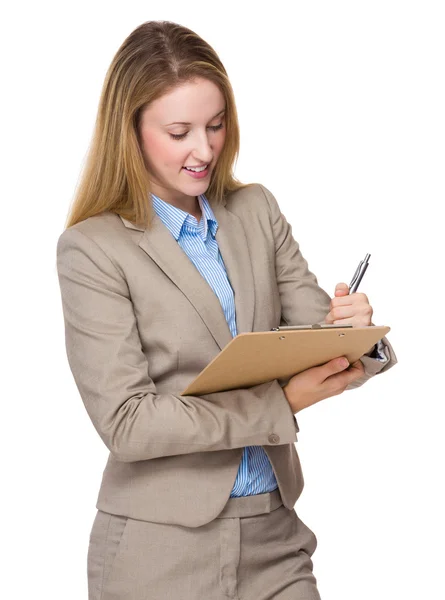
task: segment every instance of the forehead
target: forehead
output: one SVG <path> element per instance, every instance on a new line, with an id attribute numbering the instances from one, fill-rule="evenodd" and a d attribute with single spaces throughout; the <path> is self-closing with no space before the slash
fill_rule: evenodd
<path id="1" fill-rule="evenodd" d="M 221 110 L 225 108 L 224 96 L 217 85 L 210 81 L 201 78 L 196 80 L 182 84 L 152 102 L 144 111 L 142 116 L 145 123 L 157 122 L 165 125 L 176 121 L 193 122 L 206 122 Z"/>

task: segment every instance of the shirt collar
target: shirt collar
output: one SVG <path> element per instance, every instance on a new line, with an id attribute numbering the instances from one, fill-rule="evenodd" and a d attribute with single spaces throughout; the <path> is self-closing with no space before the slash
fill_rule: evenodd
<path id="1" fill-rule="evenodd" d="M 218 224 L 213 212 L 207 199 L 204 194 L 198 195 L 198 200 L 203 217 L 197 226 L 196 219 L 183 210 L 176 207 L 151 193 L 153 201 L 153 207 L 157 214 L 164 224 L 170 231 L 177 241 L 178 240 L 184 227 L 196 229 L 205 241 L 209 230 L 214 238 L 218 228 Z"/>

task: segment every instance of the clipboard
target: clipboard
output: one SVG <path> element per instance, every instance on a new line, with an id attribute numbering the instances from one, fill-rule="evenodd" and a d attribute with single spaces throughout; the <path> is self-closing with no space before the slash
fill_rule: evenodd
<path id="1" fill-rule="evenodd" d="M 350 325 L 317 324 L 309 325 L 279 327 L 268 331 L 243 333 L 236 335 L 184 390 L 181 395 L 200 395 L 240 388 L 246 388 L 276 379 L 288 380 L 296 374 L 313 367 L 319 366 L 337 357 L 346 356 L 351 364 L 359 359 L 390 331 L 389 326 L 380 326 L 354 327 Z"/>

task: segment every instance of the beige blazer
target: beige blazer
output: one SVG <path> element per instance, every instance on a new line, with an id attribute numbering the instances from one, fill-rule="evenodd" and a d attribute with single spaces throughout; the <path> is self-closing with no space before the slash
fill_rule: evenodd
<path id="1" fill-rule="evenodd" d="M 78 223 L 61 233 L 57 246 L 57 265 L 63 310 L 68 361 L 78 389 L 92 423 L 110 452 L 103 476 L 96 507 L 101 510 L 137 519 L 196 527 L 215 519 L 230 496 L 245 445 L 262 445 L 271 462 L 285 507 L 292 509 L 303 488 L 303 477 L 296 448 L 298 425 L 277 379 L 254 387 L 198 396 L 180 396 L 181 392 L 233 338 L 217 296 L 156 214 L 152 230 L 140 228 L 110 211 Z M 235 296 L 237 332 L 263 331 L 285 324 L 321 323 L 329 310 L 330 296 L 318 286 L 273 195 L 263 185 L 255 184 L 227 195 L 222 206 L 208 198 L 219 225 L 216 237 Z M 374 375 L 388 370 L 398 361 L 387 339 L 383 339 L 389 362 L 385 365 L 369 356 L 361 358 L 367 373 L 351 387 L 357 387 Z"/>

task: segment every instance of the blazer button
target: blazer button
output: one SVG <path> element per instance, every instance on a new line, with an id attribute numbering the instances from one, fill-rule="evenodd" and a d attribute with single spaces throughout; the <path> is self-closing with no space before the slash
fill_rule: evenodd
<path id="1" fill-rule="evenodd" d="M 280 436 L 274 433 L 273 433 L 268 436 L 268 439 L 271 444 L 278 444 L 280 440 Z"/>

